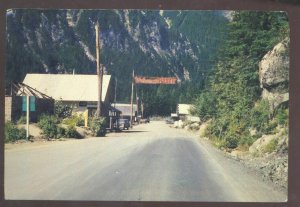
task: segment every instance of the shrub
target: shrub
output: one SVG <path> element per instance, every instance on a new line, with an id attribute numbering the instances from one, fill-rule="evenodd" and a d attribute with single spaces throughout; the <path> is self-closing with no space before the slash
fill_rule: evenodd
<path id="1" fill-rule="evenodd" d="M 54 111 L 55 115 L 59 118 L 63 118 L 70 117 L 72 113 L 72 108 L 68 106 L 63 104 L 62 101 L 56 101 L 54 107 Z"/>
<path id="2" fill-rule="evenodd" d="M 22 116 L 18 119 L 17 124 L 26 124 L 26 116 Z"/>
<path id="3" fill-rule="evenodd" d="M 202 121 L 206 121 L 211 118 L 215 115 L 217 110 L 216 105 L 216 98 L 213 92 L 203 92 L 194 102 L 194 107 L 191 109 L 191 113 L 194 115 L 199 116 Z"/>
<path id="4" fill-rule="evenodd" d="M 244 147 L 248 148 L 249 147 L 258 139 L 256 137 L 249 135 L 247 135 L 242 137 L 241 138 L 239 141 L 239 147 L 243 148 Z"/>
<path id="5" fill-rule="evenodd" d="M 57 125 L 56 125 L 58 122 L 57 118 L 55 116 L 47 115 L 42 115 L 39 120 L 38 125 L 42 130 L 44 135 L 45 135 L 49 138 L 56 138 L 57 136 Z"/>
<path id="6" fill-rule="evenodd" d="M 208 126 L 207 131 L 207 136 L 211 137 L 215 137 L 220 138 L 224 137 L 224 133 L 227 131 L 229 123 L 226 119 L 218 117 L 218 118 L 212 120 L 211 124 Z"/>
<path id="7" fill-rule="evenodd" d="M 234 136 L 229 136 L 225 138 L 226 143 L 226 147 L 232 149 L 236 148 L 238 145 L 238 138 Z"/>
<path id="8" fill-rule="evenodd" d="M 74 126 L 68 126 L 65 133 L 65 137 L 70 138 L 81 138 L 81 135 L 79 134 Z"/>
<path id="9" fill-rule="evenodd" d="M 93 133 L 93 135 L 98 137 L 98 136 L 102 137 L 100 136 L 105 136 L 106 132 L 105 122 L 105 118 L 103 117 L 94 117 L 90 122 L 90 127 Z"/>
<path id="10" fill-rule="evenodd" d="M 56 137 L 59 138 L 64 137 L 66 132 L 65 128 L 58 126 L 57 127 L 57 132 Z"/>
<path id="11" fill-rule="evenodd" d="M 62 122 L 62 123 L 67 125 L 70 126 L 84 126 L 84 117 L 83 119 L 82 115 L 72 115 L 71 117 L 65 118 Z"/>
<path id="12" fill-rule="evenodd" d="M 26 130 L 24 129 L 18 129 L 16 125 L 11 122 L 6 122 L 5 125 L 5 142 L 11 142 L 22 139 L 26 139 Z"/>
<path id="13" fill-rule="evenodd" d="M 283 125 L 285 125 L 285 127 L 288 123 L 288 109 L 283 109 L 282 108 L 278 109 L 278 110 L 275 117 L 276 117 L 276 119 L 278 123 L 278 124 Z"/>
<path id="14" fill-rule="evenodd" d="M 277 125 L 276 121 L 271 121 L 269 122 L 264 124 L 261 130 L 263 132 L 261 133 L 268 134 L 275 134 L 277 132 L 276 129 Z"/>
<path id="15" fill-rule="evenodd" d="M 269 121 L 270 113 L 269 102 L 266 100 L 260 100 L 257 105 L 252 109 L 251 114 L 251 126 L 255 127 L 259 131 L 263 130 L 268 122 Z"/>
<path id="16" fill-rule="evenodd" d="M 266 153 L 270 153 L 276 150 L 278 142 L 278 140 L 276 139 L 271 140 L 263 149 L 262 152 Z"/>
<path id="17" fill-rule="evenodd" d="M 19 134 L 18 138 L 19 140 L 22 139 L 26 139 L 27 132 L 26 129 L 22 128 L 20 129 L 19 130 Z"/>

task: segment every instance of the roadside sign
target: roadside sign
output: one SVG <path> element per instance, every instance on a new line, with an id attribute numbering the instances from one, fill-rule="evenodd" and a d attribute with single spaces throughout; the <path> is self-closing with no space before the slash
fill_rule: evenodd
<path id="1" fill-rule="evenodd" d="M 30 108 L 30 111 L 35 111 L 36 109 L 36 98 L 34 96 L 30 96 L 30 106 L 29 104 Z"/>
<path id="2" fill-rule="evenodd" d="M 36 98 L 34 96 L 30 96 L 29 103 L 30 112 L 31 111 L 35 111 L 36 109 Z M 27 105 L 26 96 L 23 96 L 22 99 L 22 111 L 26 111 L 27 107 Z"/>

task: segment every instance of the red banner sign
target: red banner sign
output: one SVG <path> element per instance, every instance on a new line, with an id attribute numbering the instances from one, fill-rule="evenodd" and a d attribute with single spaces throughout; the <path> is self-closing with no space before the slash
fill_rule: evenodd
<path id="1" fill-rule="evenodd" d="M 175 77 L 147 77 L 135 76 L 134 78 L 134 82 L 137 84 L 176 84 L 177 82 L 177 78 Z"/>

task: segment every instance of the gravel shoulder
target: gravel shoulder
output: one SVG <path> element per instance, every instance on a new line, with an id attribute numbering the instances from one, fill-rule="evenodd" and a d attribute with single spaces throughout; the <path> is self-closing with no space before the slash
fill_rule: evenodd
<path id="1" fill-rule="evenodd" d="M 285 194 L 287 194 L 288 188 L 287 190 L 288 173 L 287 169 L 288 155 L 287 153 L 273 153 L 256 156 L 251 155 L 249 152 L 241 152 L 238 154 L 236 154 L 220 150 L 213 146 L 212 142 L 206 138 L 200 137 L 198 132 L 184 129 L 176 129 L 184 132 L 196 137 L 201 144 L 213 151 L 213 153 L 218 154 L 222 157 L 225 157 L 235 163 L 239 165 L 246 170 L 250 174 L 254 176 L 259 180 L 264 183 Z"/>

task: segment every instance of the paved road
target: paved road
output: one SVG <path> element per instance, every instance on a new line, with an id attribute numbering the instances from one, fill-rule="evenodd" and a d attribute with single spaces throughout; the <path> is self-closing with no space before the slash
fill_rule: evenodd
<path id="1" fill-rule="evenodd" d="M 40 144 L 28 144 L 5 150 L 5 199 L 40 200 L 77 200 L 154 201 L 279 201 L 283 201 L 287 198 L 284 193 L 276 191 L 272 187 L 265 184 L 253 175 L 249 174 L 240 164 L 223 156 L 222 154 L 194 136 L 181 130 L 171 128 L 162 122 L 153 122 L 149 124 L 140 125 L 125 133 L 110 134 L 104 138 L 97 138 Z"/>

